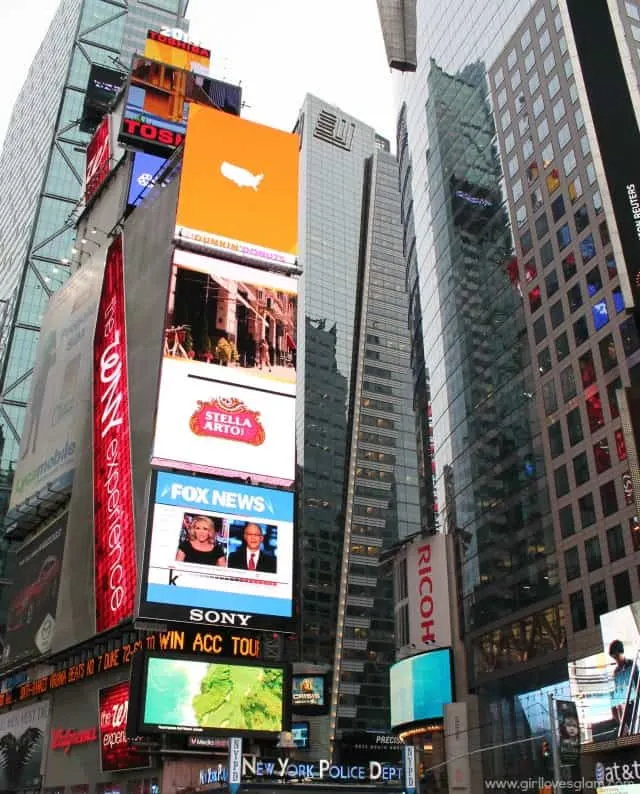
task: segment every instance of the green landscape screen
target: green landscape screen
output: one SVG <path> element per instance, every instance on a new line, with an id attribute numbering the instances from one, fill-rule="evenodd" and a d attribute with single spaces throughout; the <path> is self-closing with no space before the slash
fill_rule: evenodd
<path id="1" fill-rule="evenodd" d="M 143 708 L 143 725 L 169 731 L 191 732 L 216 731 L 268 732 L 278 733 L 282 731 L 284 690 L 284 671 L 280 668 L 205 662 L 152 656 L 147 659 L 146 685 Z"/>

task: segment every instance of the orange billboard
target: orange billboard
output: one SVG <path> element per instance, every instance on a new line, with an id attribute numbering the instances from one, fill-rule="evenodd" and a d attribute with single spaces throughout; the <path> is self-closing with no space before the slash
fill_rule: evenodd
<path id="1" fill-rule="evenodd" d="M 144 57 L 181 69 L 203 73 L 207 73 L 210 65 L 210 51 L 191 42 L 179 40 L 170 36 L 149 29 L 145 44 Z"/>
<path id="2" fill-rule="evenodd" d="M 192 104 L 189 113 L 177 213 L 176 239 L 195 242 L 217 254 L 255 263 L 279 264 L 288 267 L 296 267 L 298 240 L 298 179 L 299 139 L 297 135 L 261 125 L 208 107 Z"/>

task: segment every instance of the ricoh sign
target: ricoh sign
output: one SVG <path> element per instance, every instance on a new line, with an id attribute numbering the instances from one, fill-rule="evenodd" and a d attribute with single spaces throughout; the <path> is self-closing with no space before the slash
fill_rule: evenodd
<path id="1" fill-rule="evenodd" d="M 446 537 L 440 533 L 427 537 L 417 538 L 405 547 L 405 556 L 398 559 L 406 559 L 407 585 L 409 612 L 409 637 L 408 644 L 413 645 L 418 651 L 435 647 L 447 647 L 451 645 L 450 613 L 447 568 Z M 395 575 L 400 575 L 401 567 L 397 567 Z"/>

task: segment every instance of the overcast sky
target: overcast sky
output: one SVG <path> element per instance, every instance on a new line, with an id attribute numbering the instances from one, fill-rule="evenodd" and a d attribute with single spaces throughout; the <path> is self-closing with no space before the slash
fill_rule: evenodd
<path id="1" fill-rule="evenodd" d="M 284 129 L 292 129 L 305 93 L 313 93 L 374 127 L 381 134 L 393 141 L 395 136 L 390 71 L 386 65 L 375 0 L 190 0 L 188 17 L 191 21 L 190 35 L 212 50 L 212 74 L 244 85 L 245 117 Z M 0 142 L 4 139 L 13 104 L 32 60 L 58 4 L 58 0 L 0 0 L 0 22 L 4 34 L 0 57 L 0 70 L 5 77 L 0 111 Z"/>

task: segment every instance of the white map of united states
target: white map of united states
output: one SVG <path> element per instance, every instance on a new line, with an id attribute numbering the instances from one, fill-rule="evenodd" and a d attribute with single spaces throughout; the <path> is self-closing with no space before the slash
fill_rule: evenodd
<path id="1" fill-rule="evenodd" d="M 251 187 L 256 192 L 265 175 L 263 174 L 255 174 L 244 168 L 225 161 L 220 165 L 220 170 L 223 176 L 233 182 L 239 187 Z"/>

